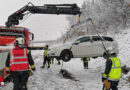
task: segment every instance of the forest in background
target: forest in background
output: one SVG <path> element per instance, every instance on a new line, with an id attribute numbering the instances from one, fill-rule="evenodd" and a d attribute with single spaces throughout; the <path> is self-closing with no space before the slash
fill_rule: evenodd
<path id="1" fill-rule="evenodd" d="M 67 32 L 64 33 L 63 32 L 61 37 L 57 39 L 57 42 L 65 42 L 65 41 L 74 39 L 76 37 L 83 35 L 94 35 L 98 33 L 95 31 L 95 27 L 96 29 L 100 35 L 112 35 L 112 37 L 116 35 L 114 34 L 118 34 L 122 32 L 122 30 L 126 30 L 125 29 L 130 27 L 130 8 L 129 3 L 130 5 L 130 0 L 85 0 L 81 8 L 81 13 L 80 20 L 81 22 L 84 21 L 83 23 L 78 25 L 79 26 L 72 27 L 72 25 L 76 24 L 78 21 L 78 16 L 68 16 L 67 19 L 69 21 L 69 25 L 67 29 Z M 93 23 L 93 24 L 89 21 L 86 20 L 90 17 Z"/>

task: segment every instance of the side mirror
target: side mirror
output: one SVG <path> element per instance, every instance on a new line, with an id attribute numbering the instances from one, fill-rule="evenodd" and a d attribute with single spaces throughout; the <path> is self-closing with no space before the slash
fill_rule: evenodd
<path id="1" fill-rule="evenodd" d="M 72 44 L 77 45 L 81 42 L 80 41 L 76 41 Z"/>

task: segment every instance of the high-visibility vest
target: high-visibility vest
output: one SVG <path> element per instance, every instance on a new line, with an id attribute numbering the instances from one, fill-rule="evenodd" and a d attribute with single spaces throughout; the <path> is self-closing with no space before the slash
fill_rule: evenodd
<path id="1" fill-rule="evenodd" d="M 89 57 L 85 57 L 84 58 L 80 58 L 84 61 L 82 62 L 88 62 L 90 58 Z M 85 60 L 83 59 L 85 58 Z"/>
<path id="2" fill-rule="evenodd" d="M 121 76 L 121 63 L 119 59 L 120 58 L 114 57 L 112 57 L 110 58 L 112 62 L 112 66 L 109 74 L 108 75 L 108 79 L 111 80 L 119 80 Z"/>
<path id="3" fill-rule="evenodd" d="M 15 47 L 17 48 L 15 48 L 11 51 L 9 52 L 11 57 L 10 62 L 10 68 L 9 66 L 10 71 L 23 71 L 28 70 L 29 66 L 27 54 L 27 49 L 23 48 Z"/>
<path id="4" fill-rule="evenodd" d="M 47 51 L 46 49 L 44 52 L 44 56 L 48 56 Z"/>

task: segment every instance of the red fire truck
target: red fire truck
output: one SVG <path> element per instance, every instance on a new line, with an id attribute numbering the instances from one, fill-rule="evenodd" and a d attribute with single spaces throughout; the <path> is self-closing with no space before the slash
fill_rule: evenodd
<path id="1" fill-rule="evenodd" d="M 6 71 L 4 67 L 5 67 L 5 63 L 7 56 L 8 52 L 12 47 L 13 49 L 14 40 L 18 37 L 24 37 L 25 39 L 25 46 L 28 47 L 30 46 L 30 41 L 34 39 L 34 37 L 33 33 L 29 32 L 30 31 L 26 28 L 20 27 L 11 27 L 9 28 L 5 26 L 0 26 L 0 86 L 1 84 L 1 83 L 3 80 L 7 75 L 6 76 Z"/>

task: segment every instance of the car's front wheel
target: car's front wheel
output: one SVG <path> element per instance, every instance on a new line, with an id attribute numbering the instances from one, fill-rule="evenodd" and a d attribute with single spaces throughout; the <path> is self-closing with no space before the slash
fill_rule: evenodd
<path id="1" fill-rule="evenodd" d="M 62 52 L 60 58 L 61 56 L 61 59 L 65 62 L 67 62 L 71 60 L 72 56 L 72 52 L 67 50 L 66 50 Z"/>

